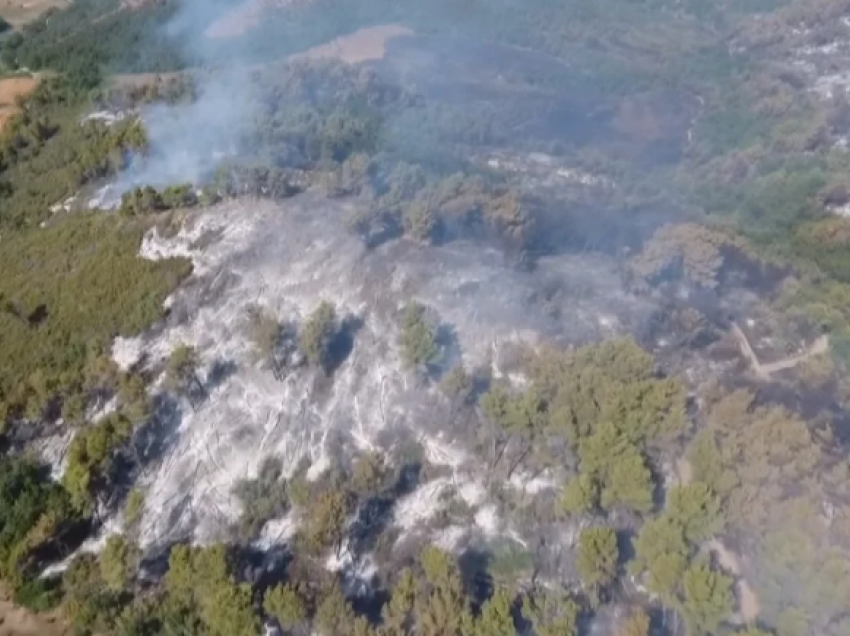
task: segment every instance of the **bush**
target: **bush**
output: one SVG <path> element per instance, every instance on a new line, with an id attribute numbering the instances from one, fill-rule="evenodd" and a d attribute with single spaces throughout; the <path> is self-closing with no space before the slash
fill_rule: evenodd
<path id="1" fill-rule="evenodd" d="M 311 365 L 328 369 L 332 360 L 332 354 L 331 347 L 338 330 L 336 312 L 334 306 L 324 300 L 308 318 L 301 332 L 299 339 L 299 349 Z"/>
<path id="2" fill-rule="evenodd" d="M 436 340 L 436 330 L 429 325 L 425 318 L 425 307 L 414 302 L 408 305 L 405 311 L 399 343 L 402 350 L 402 357 L 406 365 L 410 367 L 421 367 L 433 364 L 439 358 L 439 350 Z"/>

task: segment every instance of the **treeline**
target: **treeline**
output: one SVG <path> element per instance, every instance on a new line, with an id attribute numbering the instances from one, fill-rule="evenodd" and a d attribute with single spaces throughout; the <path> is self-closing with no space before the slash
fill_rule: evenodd
<path id="1" fill-rule="evenodd" d="M 131 152 L 143 152 L 147 145 L 146 134 L 139 120 L 130 117 L 110 125 L 96 120 L 81 122 L 83 107 L 89 102 L 75 88 L 62 78 L 43 80 L 23 104 L 23 110 L 5 125 L 0 136 L 0 229 L 33 227 L 50 216 L 51 207 L 76 194 L 81 186 L 96 179 L 113 174 L 124 168 Z"/>
<path id="2" fill-rule="evenodd" d="M 162 35 L 164 26 L 176 11 L 177 2 L 146 2 L 133 6 L 113 0 L 82 0 L 60 10 L 52 10 L 37 20 L 0 42 L 0 60 L 8 69 L 25 68 L 32 70 L 46 69 L 61 73 L 76 87 L 88 89 L 95 87 L 105 73 L 160 72 L 181 69 L 184 63 L 176 43 Z"/>
<path id="3" fill-rule="evenodd" d="M 573 353 L 547 352 L 527 359 L 532 384 L 522 393 L 497 384 L 477 398 L 489 424 L 479 429 L 480 451 L 494 484 L 507 482 L 516 470 L 578 467 L 550 520 L 580 526 L 574 549 L 577 580 L 537 586 L 533 581 L 553 574 L 544 561 L 535 575 L 524 568 L 497 570 L 497 561 L 463 570 L 463 561 L 432 547 L 394 554 L 399 534 L 381 521 L 401 495 L 411 491 L 410 477 L 428 468 L 410 448 L 392 462 L 376 451 L 336 464 L 318 479 L 306 479 L 307 463 L 285 480 L 279 459 L 266 458 L 256 478 L 237 481 L 233 492 L 243 511 L 233 530 L 234 546 L 171 547 L 166 574 L 155 584 L 142 578 L 143 492 L 132 490 L 124 503 L 124 536 L 112 536 L 99 556 L 80 554 L 58 580 L 34 580 L 34 573 L 57 553 L 47 549 L 100 506 L 116 509 L 114 466 L 132 459 L 132 430 L 143 425 L 152 402 L 140 377 L 120 373 L 107 357 L 97 358 L 90 374 L 104 399 L 118 395 L 118 412 L 83 430 L 73 442 L 62 486 L 54 485 L 28 461 L 8 457 L 0 462 L 0 486 L 5 474 L 12 485 L 0 491 L 9 503 L 28 491 L 27 505 L 5 506 L 17 531 L 0 535 L 0 557 L 20 575 L 12 580 L 18 601 L 39 609 L 59 604 L 79 633 L 257 635 L 263 622 L 274 622 L 288 633 L 488 636 L 526 633 L 573 635 L 633 577 L 668 609 L 680 615 L 690 634 L 769 634 L 753 627 L 738 630 L 728 624 L 737 605 L 733 578 L 704 556 L 709 539 L 733 536 L 769 548 L 775 537 L 794 536 L 797 521 L 805 523 L 805 508 L 794 489 L 822 460 L 803 423 L 778 408 L 754 408 L 745 393 L 708 397 L 707 426 L 689 445 L 695 480 L 658 496 L 657 464 L 687 431 L 683 386 L 654 372 L 654 360 L 629 341 L 613 341 L 580 349 Z M 785 556 L 765 563 L 763 601 L 792 609 L 807 613 L 815 596 L 822 616 L 812 634 L 836 634 L 849 587 L 846 578 L 828 578 L 812 566 L 834 558 L 806 550 L 784 571 Z M 257 538 L 266 522 L 292 512 L 300 519 L 286 566 L 259 576 L 251 574 L 242 548 Z M 341 578 L 325 569 L 327 555 L 373 555 L 379 568 L 374 588 L 364 597 L 347 598 Z M 412 370 L 436 356 L 425 307 L 410 305 L 402 317 L 402 346 Z M 181 398 L 202 395 L 196 352 L 181 345 L 166 362 L 163 389 Z M 337 326 L 332 306 L 320 306 L 302 327 L 297 343 L 309 363 L 321 365 Z M 258 353 L 265 358 L 283 344 L 281 328 L 255 317 L 252 328 Z M 637 604 L 615 623 L 616 634 L 650 636 L 652 620 Z M 795 595 L 783 577 L 793 570 L 809 585 L 830 585 L 830 594 Z M 778 456 L 785 457 L 777 490 L 751 493 L 764 471 L 779 470 Z M 763 537 L 749 532 L 773 522 L 776 513 L 786 520 Z M 758 447 L 766 426 L 779 442 L 769 449 Z M 733 451 L 755 458 L 757 465 L 740 463 Z M 770 609 L 764 616 L 778 626 L 784 620 Z M 778 585 L 779 596 L 770 595 L 770 585 Z M 823 484 L 840 485 L 830 476 Z"/>

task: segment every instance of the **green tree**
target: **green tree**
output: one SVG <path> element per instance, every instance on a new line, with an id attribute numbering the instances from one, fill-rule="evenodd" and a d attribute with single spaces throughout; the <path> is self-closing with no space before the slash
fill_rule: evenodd
<path id="1" fill-rule="evenodd" d="M 412 368 L 426 367 L 434 363 L 439 356 L 439 348 L 437 344 L 436 331 L 428 323 L 425 318 L 426 308 L 420 304 L 411 301 L 407 306 L 404 313 L 399 340 L 403 359 L 406 365 Z"/>
<path id="2" fill-rule="evenodd" d="M 599 591 L 613 583 L 616 578 L 619 556 L 619 552 L 616 534 L 613 529 L 605 527 L 586 529 L 579 535 L 578 554 L 578 571 L 583 583 L 591 589 L 591 593 L 594 598 L 598 598 Z"/>
<path id="3" fill-rule="evenodd" d="M 274 316 L 258 307 L 252 305 L 247 311 L 249 337 L 252 343 L 257 359 L 270 365 L 272 370 L 276 372 L 275 355 L 283 341 L 283 326 Z"/>
<path id="4" fill-rule="evenodd" d="M 411 625 L 411 615 L 413 611 L 416 599 L 416 581 L 411 569 L 405 568 L 401 573 L 398 580 L 393 588 L 391 597 L 382 610 L 382 623 L 380 631 L 381 636 L 406 636 L 409 632 Z"/>
<path id="5" fill-rule="evenodd" d="M 579 447 L 580 467 L 582 473 L 597 480 L 600 485 L 600 502 L 603 508 L 609 509 L 618 506 L 623 506 L 636 512 L 645 513 L 651 511 L 653 500 L 653 484 L 651 474 L 639 449 L 610 422 L 604 422 L 598 426 L 594 432 L 583 440 Z"/>
<path id="6" fill-rule="evenodd" d="M 203 386 L 198 377 L 197 373 L 200 363 L 196 349 L 188 345 L 178 345 L 171 353 L 166 365 L 165 383 L 167 387 L 188 398 L 193 408 L 196 408 L 195 398 L 193 397 L 196 392 L 202 395 L 204 391 Z"/>
<path id="7" fill-rule="evenodd" d="M 264 596 L 263 603 L 264 611 L 278 621 L 281 628 L 288 631 L 296 629 L 308 619 L 308 609 L 304 598 L 296 588 L 290 585 L 278 585 L 267 590 Z"/>
<path id="8" fill-rule="evenodd" d="M 417 633 L 423 636 L 440 636 L 459 633 L 463 626 L 469 623 L 467 601 L 458 569 L 451 556 L 436 548 L 428 547 L 422 553 L 420 561 L 425 577 L 425 583 L 416 597 L 416 604 L 414 610 Z"/>
<path id="9" fill-rule="evenodd" d="M 345 535 L 345 524 L 349 511 L 349 497 L 343 490 L 335 489 L 322 492 L 309 508 L 303 532 L 303 539 L 308 550 L 315 554 L 327 547 L 333 547 L 338 556 L 341 549 Z"/>
<path id="10" fill-rule="evenodd" d="M 259 631 L 259 621 L 253 610 L 251 585 L 247 584 L 237 584 L 230 575 L 226 551 L 222 544 L 204 548 L 192 548 L 185 546 L 174 546 L 169 557 L 169 568 L 164 580 L 170 602 L 183 612 L 196 613 L 211 636 L 255 636 Z"/>
<path id="11" fill-rule="evenodd" d="M 650 636 L 650 627 L 651 623 L 648 615 L 642 608 L 638 608 L 631 613 L 623 622 L 619 627 L 615 636 Z"/>
<path id="12" fill-rule="evenodd" d="M 568 481 L 561 498 L 561 504 L 563 508 L 567 513 L 576 515 L 592 513 L 597 507 L 599 499 L 599 491 L 598 484 L 592 476 L 585 474 L 579 474 Z"/>
<path id="13" fill-rule="evenodd" d="M 289 501 L 286 482 L 281 478 L 282 472 L 282 462 L 277 458 L 272 457 L 264 459 L 260 466 L 258 475 L 256 479 L 240 479 L 232 489 L 242 507 L 239 523 L 239 529 L 241 536 L 247 539 L 253 539 L 262 528 L 265 523 L 272 519 L 283 516 L 289 508 Z"/>
<path id="14" fill-rule="evenodd" d="M 475 386 L 474 378 L 464 369 L 463 365 L 459 364 L 451 369 L 440 382 L 440 387 L 446 396 L 460 405 L 468 405 L 472 403 Z"/>
<path id="15" fill-rule="evenodd" d="M 479 615 L 473 622 L 473 627 L 469 636 L 516 636 L 517 632 L 512 615 L 512 608 L 514 597 L 505 588 L 500 588 L 483 604 Z"/>
<path id="16" fill-rule="evenodd" d="M 355 618 L 355 614 L 336 581 L 322 593 L 314 619 L 314 626 L 320 636 L 344 636 L 351 632 Z"/>
<path id="17" fill-rule="evenodd" d="M 337 324 L 336 311 L 333 305 L 324 300 L 308 318 L 301 331 L 299 338 L 299 349 L 311 365 L 321 367 L 327 370 L 331 363 L 331 346 L 337 333 Z"/>
<path id="18" fill-rule="evenodd" d="M 103 580 L 109 589 L 115 592 L 119 592 L 127 588 L 135 575 L 140 554 L 138 549 L 133 543 L 129 542 L 121 535 L 114 535 L 109 537 L 100 556 L 100 572 Z"/>
<path id="19" fill-rule="evenodd" d="M 615 460 L 607 475 L 601 492 L 600 501 L 603 508 L 608 509 L 620 505 L 639 513 L 648 513 L 653 508 L 653 483 L 650 471 L 646 466 L 644 458 L 635 450 L 627 455 Z"/>
<path id="20" fill-rule="evenodd" d="M 353 490 L 361 497 L 367 497 L 376 494 L 384 482 L 387 472 L 383 457 L 379 452 L 369 452 L 357 458 L 352 468 L 351 483 Z"/>
<path id="21" fill-rule="evenodd" d="M 685 572 L 683 580 L 683 596 L 680 606 L 680 611 L 692 636 L 699 636 L 716 633 L 721 623 L 730 615 L 734 608 L 733 585 L 732 579 L 722 573 L 711 570 L 707 564 L 695 563 Z"/>
<path id="22" fill-rule="evenodd" d="M 144 511 L 145 501 L 145 496 L 143 491 L 139 488 L 135 486 L 128 494 L 124 507 L 124 526 L 131 535 L 137 534 Z"/>
<path id="23" fill-rule="evenodd" d="M 681 526 L 666 516 L 662 516 L 645 523 L 634 543 L 635 557 L 629 567 L 636 575 L 645 572 L 649 589 L 660 596 L 667 602 L 672 602 L 688 563 L 689 551 Z"/>
<path id="24" fill-rule="evenodd" d="M 665 515 L 683 528 L 685 539 L 693 544 L 697 544 L 716 535 L 723 530 L 723 518 L 718 499 L 704 483 L 695 482 L 685 486 L 672 488 L 668 494 L 665 509 Z"/>
<path id="25" fill-rule="evenodd" d="M 429 202 L 421 199 L 417 199 L 404 206 L 402 217 L 402 224 L 405 235 L 420 242 L 427 243 L 431 241 L 437 226 L 437 217 Z"/>
<path id="26" fill-rule="evenodd" d="M 63 485 L 71 496 L 71 501 L 79 511 L 88 511 L 92 507 L 94 496 L 108 486 L 113 461 L 118 449 L 129 440 L 132 432 L 132 425 L 121 413 L 112 413 L 95 425 L 79 432 L 72 441 L 68 453 L 68 465 L 62 480 Z"/>
<path id="27" fill-rule="evenodd" d="M 524 597 L 522 607 L 522 616 L 531 623 L 537 636 L 575 636 L 578 632 L 578 619 L 580 608 L 568 595 L 554 592 L 550 590 L 537 589 Z"/>

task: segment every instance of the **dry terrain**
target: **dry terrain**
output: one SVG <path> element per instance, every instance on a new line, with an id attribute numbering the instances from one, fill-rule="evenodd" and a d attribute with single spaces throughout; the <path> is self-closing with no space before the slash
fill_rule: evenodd
<path id="1" fill-rule="evenodd" d="M 37 615 L 14 605 L 4 590 L 0 589 L 0 636 L 66 636 L 71 633 L 69 629 L 63 625 L 55 614 Z"/>
<path id="2" fill-rule="evenodd" d="M 16 101 L 17 97 L 28 95 L 36 86 L 39 80 L 35 77 L 29 76 L 17 76 L 0 79 L 0 129 L 2 129 L 4 123 L 18 111 L 18 107 Z"/>
<path id="3" fill-rule="evenodd" d="M 389 24 L 363 28 L 350 34 L 335 39 L 328 43 L 316 47 L 290 57 L 294 60 L 304 59 L 313 60 L 324 60 L 331 59 L 354 64 L 383 59 L 386 52 L 386 44 L 394 38 L 414 35 L 413 31 L 402 25 L 394 24 Z"/>
<path id="4" fill-rule="evenodd" d="M 70 0 L 0 0 L 0 16 L 8 22 L 15 28 L 19 28 L 25 24 L 32 21 L 49 9 L 53 7 L 64 7 L 70 5 Z"/>

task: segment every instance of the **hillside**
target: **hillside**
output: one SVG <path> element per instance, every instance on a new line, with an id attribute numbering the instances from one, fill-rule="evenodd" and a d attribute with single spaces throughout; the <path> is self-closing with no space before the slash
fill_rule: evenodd
<path id="1" fill-rule="evenodd" d="M 0 79 L 22 96 L 0 131 L 0 577 L 14 604 L 2 622 L 47 620 L 80 634 L 483 636 L 844 636 L 850 624 L 850 462 L 850 296 L 848 151 L 850 0 L 667 1 L 337 0 L 250 3 L 77 1 L 0 39 L 3 68 L 38 74 L 39 81 Z"/>

